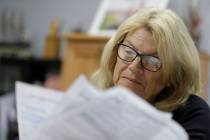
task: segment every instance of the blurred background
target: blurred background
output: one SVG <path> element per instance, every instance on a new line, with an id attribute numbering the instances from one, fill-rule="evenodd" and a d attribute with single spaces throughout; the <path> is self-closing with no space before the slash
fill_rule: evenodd
<path id="1" fill-rule="evenodd" d="M 84 73 L 88 76 L 98 67 L 100 56 L 104 45 L 111 36 L 93 36 L 88 34 L 95 17 L 97 13 L 102 0 L 58 0 L 0 0 L 0 140 L 14 139 L 18 136 L 17 132 L 16 117 L 14 89 L 15 89 L 15 81 L 19 80 L 24 82 L 37 84 L 58 90 L 65 90 L 80 73 Z M 210 78 L 209 74 L 210 36 L 210 17 L 208 13 L 210 13 L 210 0 L 169 0 L 167 8 L 171 9 L 177 13 L 184 21 L 188 28 L 194 40 L 199 51 L 202 62 L 202 77 L 204 89 L 203 88 L 204 93 L 202 96 L 210 105 L 210 82 L 208 82 Z"/>

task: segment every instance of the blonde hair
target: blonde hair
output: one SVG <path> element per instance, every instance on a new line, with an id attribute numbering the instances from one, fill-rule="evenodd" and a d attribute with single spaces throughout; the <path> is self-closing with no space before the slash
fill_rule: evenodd
<path id="1" fill-rule="evenodd" d="M 115 65 L 117 58 L 117 49 L 116 44 L 120 41 L 125 37 L 127 33 L 131 33 L 141 28 L 145 28 L 151 33 L 157 45 L 157 51 L 159 56 L 162 63 L 162 73 L 163 81 L 168 84 L 162 92 L 158 95 L 153 105 L 159 109 L 165 111 L 172 111 L 181 105 L 185 103 L 189 95 L 195 93 L 200 93 L 200 65 L 198 53 L 196 48 L 188 32 L 186 27 L 181 19 L 175 15 L 172 11 L 154 8 L 146 8 L 140 10 L 135 14 L 126 20 L 119 28 L 116 34 L 109 40 L 104 49 L 101 60 L 100 67 L 92 76 L 92 82 L 98 87 L 102 89 L 106 89 L 112 87 L 113 83 L 112 78 Z"/>

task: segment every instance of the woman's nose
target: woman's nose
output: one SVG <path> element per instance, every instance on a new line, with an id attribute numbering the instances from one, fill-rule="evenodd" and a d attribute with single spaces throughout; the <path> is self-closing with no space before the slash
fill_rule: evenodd
<path id="1" fill-rule="evenodd" d="M 143 68 L 141 64 L 141 59 L 142 58 L 139 57 L 135 58 L 135 59 L 132 63 L 131 61 L 130 65 L 127 67 L 134 72 L 137 71 L 144 69 Z"/>

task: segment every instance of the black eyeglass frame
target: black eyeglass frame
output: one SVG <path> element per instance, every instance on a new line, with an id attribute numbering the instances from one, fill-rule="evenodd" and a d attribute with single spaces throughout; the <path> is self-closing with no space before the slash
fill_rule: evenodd
<path id="1" fill-rule="evenodd" d="M 144 54 L 141 54 L 138 52 L 133 48 L 129 46 L 122 43 L 117 43 L 117 54 L 120 59 L 127 62 L 132 62 L 138 57 L 140 57 L 141 58 L 140 61 L 142 67 L 147 70 L 151 72 L 156 72 L 160 70 L 162 66 L 161 60 L 160 63 L 160 67 L 158 69 L 154 70 L 154 71 L 149 69 L 144 66 L 142 62 L 142 57 L 145 56 L 149 56 L 157 58 L 159 61 L 160 59 L 160 58 L 156 56 Z M 123 59 L 120 57 L 118 52 L 119 52 L 120 45 L 126 46 L 127 47 L 134 51 L 136 54 L 136 56 L 130 61 Z"/>

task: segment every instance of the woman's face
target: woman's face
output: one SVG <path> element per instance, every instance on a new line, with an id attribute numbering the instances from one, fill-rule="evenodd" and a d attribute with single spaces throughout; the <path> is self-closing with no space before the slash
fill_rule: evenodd
<path id="1" fill-rule="evenodd" d="M 113 77 L 113 84 L 123 86 L 128 88 L 138 95 L 142 97 L 146 100 L 150 102 L 152 102 L 155 97 L 161 92 L 165 86 L 165 85 L 162 81 L 161 73 L 161 69 L 155 72 L 152 72 L 147 70 L 142 66 L 140 61 L 141 57 L 137 57 L 131 62 L 127 62 L 123 60 L 118 57 L 117 60 L 114 70 Z M 158 57 L 156 45 L 153 39 L 152 34 L 145 29 L 141 28 L 133 33 L 134 34 L 128 34 L 125 39 L 123 43 L 124 44 L 134 49 L 141 54 L 151 55 L 157 57 Z"/>

